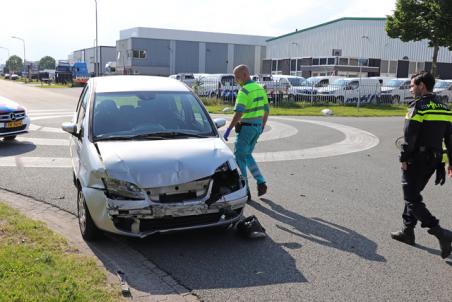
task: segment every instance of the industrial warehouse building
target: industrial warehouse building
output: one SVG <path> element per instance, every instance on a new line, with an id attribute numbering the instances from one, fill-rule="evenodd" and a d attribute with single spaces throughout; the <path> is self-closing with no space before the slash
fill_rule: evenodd
<path id="1" fill-rule="evenodd" d="M 406 77 L 418 71 L 430 68 L 433 52 L 433 48 L 428 47 L 428 40 L 404 43 L 399 39 L 393 39 L 388 36 L 385 30 L 386 18 L 347 18 L 339 19 L 277 37 L 267 40 L 266 56 L 263 62 L 262 73 L 287 74 L 294 74 L 306 77 L 319 75 L 360 76 L 375 76 Z M 445 47 L 441 47 L 438 54 L 439 77 L 447 79 L 452 77 L 452 52 Z"/>
<path id="2" fill-rule="evenodd" d="M 430 69 L 433 49 L 428 46 L 428 41 L 406 42 L 388 37 L 385 28 L 386 18 L 356 18 L 346 17 L 276 37 L 270 37 L 206 32 L 138 27 L 120 31 L 120 38 L 116 43 L 116 47 L 101 47 L 100 64 L 103 74 L 107 61 L 116 61 L 116 74 L 140 74 L 165 76 L 178 73 L 231 73 L 235 65 L 247 64 L 253 74 L 288 74 L 304 76 L 335 75 L 347 77 L 366 76 L 407 77 L 419 70 Z M 452 79 L 452 52 L 441 46 L 438 55 L 438 73 L 442 79 Z M 73 52 L 72 59 L 88 62 L 89 70 L 93 72 L 95 64 L 94 47 Z"/>
<path id="3" fill-rule="evenodd" d="M 218 33 L 137 27 L 120 31 L 120 39 L 116 43 L 117 58 L 116 63 L 116 69 L 118 73 L 127 74 L 148 74 L 165 76 L 177 73 L 231 73 L 235 65 L 242 64 L 247 64 L 253 73 L 260 73 L 261 63 L 265 56 L 265 44 L 269 37 Z"/>

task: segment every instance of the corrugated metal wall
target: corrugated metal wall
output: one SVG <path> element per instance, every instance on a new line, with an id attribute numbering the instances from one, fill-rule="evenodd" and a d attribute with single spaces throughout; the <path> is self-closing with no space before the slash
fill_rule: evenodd
<path id="1" fill-rule="evenodd" d="M 244 45 L 234 45 L 234 59 L 233 66 L 236 66 L 240 64 L 244 64 L 248 66 L 250 70 L 255 70 L 255 48 L 254 46 Z"/>
<path id="2" fill-rule="evenodd" d="M 199 42 L 183 41 L 176 41 L 176 46 L 175 53 L 176 51 L 175 66 L 175 72 L 178 73 L 194 72 L 198 72 L 199 64 Z"/>
<path id="3" fill-rule="evenodd" d="M 205 68 L 206 73 L 227 73 L 228 53 L 228 45 L 224 43 L 206 43 L 206 70 Z"/>
<path id="4" fill-rule="evenodd" d="M 267 47 L 267 53 L 266 58 L 311 57 L 332 56 L 332 49 L 342 49 L 342 57 L 380 58 L 384 60 L 397 60 L 407 57 L 411 61 L 430 61 L 432 57 L 433 49 L 428 47 L 428 41 L 411 42 L 405 43 L 397 39 L 392 39 L 387 36 L 385 29 L 385 20 L 342 20 L 328 24 L 269 41 Z M 442 47 L 439 52 L 438 57 L 438 62 L 452 62 L 452 52 L 448 51 L 447 48 Z M 364 36 L 368 38 L 361 38 Z"/>

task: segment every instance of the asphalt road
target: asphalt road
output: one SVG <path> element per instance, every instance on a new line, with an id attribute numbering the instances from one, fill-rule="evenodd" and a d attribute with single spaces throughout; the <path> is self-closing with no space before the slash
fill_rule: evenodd
<path id="1" fill-rule="evenodd" d="M 267 230 L 268 236 L 265 240 L 251 241 L 240 238 L 233 232 L 203 231 L 153 236 L 144 240 L 122 239 L 205 301 L 451 301 L 452 287 L 452 257 L 445 261 L 440 258 L 437 240 L 419 227 L 416 234 L 417 246 L 411 247 L 389 239 L 389 232 L 400 228 L 403 204 L 400 183 L 400 173 L 394 141 L 401 134 L 402 118 L 377 118 L 301 117 L 292 119 L 331 122 L 360 129 L 371 133 L 380 139 L 378 145 L 365 151 L 321 158 L 264 162 L 259 164 L 268 182 L 270 192 L 261 199 L 253 198 L 245 213 L 256 215 Z M 67 140 L 67 134 L 47 131 L 59 127 L 62 122 L 70 119 L 70 112 L 74 110 L 80 89 L 41 89 L 0 80 L 0 95 L 18 101 L 29 109 L 36 130 L 22 137 L 25 141 L 10 143 L 0 142 L 0 157 L 11 156 L 45 158 L 69 158 L 69 148 L 61 143 L 48 145 L 56 140 Z M 75 192 L 72 186 L 70 168 L 29 168 L 18 166 L 10 167 L 0 166 L 0 187 L 53 204 L 70 212 L 75 213 Z M 310 123 L 273 118 L 273 121 L 296 128 L 296 133 L 288 137 L 266 140 L 258 144 L 256 152 L 261 153 L 320 147 L 344 140 L 344 134 L 334 129 Z M 444 186 L 436 187 L 431 180 L 424 192 L 424 198 L 431 211 L 440 219 L 443 226 L 452 229 L 452 180 L 448 179 Z M 38 144 L 36 138 L 44 139 Z"/>

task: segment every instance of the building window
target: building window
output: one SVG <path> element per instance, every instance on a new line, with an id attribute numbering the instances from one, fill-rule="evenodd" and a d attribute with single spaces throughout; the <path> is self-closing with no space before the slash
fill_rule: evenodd
<path id="1" fill-rule="evenodd" d="M 314 58 L 312 61 L 312 65 L 319 65 L 319 59 L 318 58 Z"/>
<path id="2" fill-rule="evenodd" d="M 273 60 L 272 63 L 272 71 L 277 71 L 277 63 L 279 63 L 275 60 Z"/>
<path id="3" fill-rule="evenodd" d="M 335 58 L 328 58 L 327 61 L 327 65 L 334 65 L 335 63 Z"/>
<path id="4" fill-rule="evenodd" d="M 352 58 L 350 58 L 350 65 L 354 66 L 358 66 L 358 59 Z"/>
<path id="5" fill-rule="evenodd" d="M 348 65 L 348 58 L 339 58 L 339 65 Z"/>
<path id="6" fill-rule="evenodd" d="M 133 50 L 133 58 L 145 59 L 146 57 L 146 50 Z"/>
<path id="7" fill-rule="evenodd" d="M 319 61 L 319 65 L 326 65 L 327 61 L 327 59 L 325 58 L 320 58 Z"/>

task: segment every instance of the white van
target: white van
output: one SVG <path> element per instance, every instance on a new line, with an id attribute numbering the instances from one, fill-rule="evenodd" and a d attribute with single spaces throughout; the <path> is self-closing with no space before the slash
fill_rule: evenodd
<path id="1" fill-rule="evenodd" d="M 177 73 L 179 74 L 170 75 L 169 78 L 177 79 L 178 80 L 185 83 L 187 86 L 192 87 L 195 81 L 195 78 L 193 74 L 189 73 Z"/>
<path id="2" fill-rule="evenodd" d="M 394 103 L 407 102 L 413 98 L 410 92 L 410 86 L 411 78 L 393 78 L 382 85 L 381 89 L 380 102 L 385 103 Z"/>
<path id="3" fill-rule="evenodd" d="M 437 94 L 443 102 L 452 102 L 452 80 L 437 80 L 435 84 L 433 92 Z"/>
<path id="4" fill-rule="evenodd" d="M 344 104 L 351 104 L 358 103 L 358 98 L 361 104 L 376 102 L 381 90 L 381 85 L 379 79 L 361 78 L 343 78 L 335 80 L 329 85 L 327 87 L 319 88 L 317 94 L 314 99 L 321 102 L 336 102 Z"/>
<path id="5" fill-rule="evenodd" d="M 237 94 L 240 88 L 239 84 L 235 83 L 234 74 L 195 74 L 194 76 L 196 80 L 197 86 L 195 92 L 200 96 L 204 96 L 214 98 L 233 99 Z"/>
<path id="6" fill-rule="evenodd" d="M 313 76 L 315 77 L 310 77 L 304 80 L 301 84 L 301 96 L 305 98 L 305 99 L 309 99 L 311 96 L 317 94 L 319 88 L 326 87 L 334 80 L 343 78 L 344 77 L 336 76 Z"/>
<path id="7" fill-rule="evenodd" d="M 299 76 L 283 75 L 273 75 L 273 79 L 276 81 L 287 90 L 288 99 L 292 101 L 295 100 L 300 100 L 302 96 L 303 90 L 302 84 L 305 79 L 305 78 Z"/>

